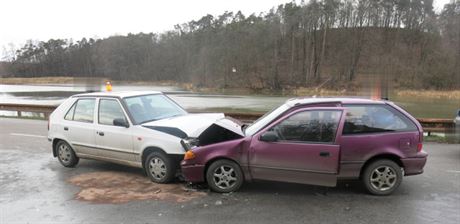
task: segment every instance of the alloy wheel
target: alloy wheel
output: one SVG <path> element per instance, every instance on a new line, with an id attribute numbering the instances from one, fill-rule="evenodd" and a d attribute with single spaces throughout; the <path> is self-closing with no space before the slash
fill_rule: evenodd
<path id="1" fill-rule="evenodd" d="M 397 176 L 396 172 L 392 167 L 386 166 L 379 166 L 373 170 L 370 176 L 370 183 L 373 188 L 379 191 L 386 191 L 394 187 L 397 181 Z"/>
<path id="2" fill-rule="evenodd" d="M 216 186 L 224 190 L 232 188 L 237 182 L 237 179 L 235 171 L 231 166 L 225 165 L 221 165 L 214 170 L 213 175 L 213 179 L 215 183 Z"/>

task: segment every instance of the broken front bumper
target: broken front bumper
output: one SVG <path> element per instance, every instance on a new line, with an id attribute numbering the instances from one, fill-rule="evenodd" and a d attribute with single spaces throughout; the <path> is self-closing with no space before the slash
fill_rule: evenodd
<path id="1" fill-rule="evenodd" d="M 186 181 L 195 183 L 204 182 L 205 180 L 204 176 L 205 166 L 203 165 L 195 164 L 191 165 L 187 165 L 187 163 L 186 161 L 182 161 L 181 164 L 181 168 L 182 174 L 184 177 Z"/>

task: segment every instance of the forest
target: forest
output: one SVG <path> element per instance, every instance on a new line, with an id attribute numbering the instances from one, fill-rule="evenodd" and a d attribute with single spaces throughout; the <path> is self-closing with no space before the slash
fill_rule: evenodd
<path id="1" fill-rule="evenodd" d="M 439 12 L 433 11 L 433 0 L 311 0 L 280 5 L 260 14 L 245 15 L 240 12 L 226 12 L 219 16 L 206 15 L 199 19 L 176 25 L 169 31 L 161 33 L 143 33 L 112 36 L 98 39 L 86 38 L 77 41 L 68 39 L 52 39 L 45 41 L 30 41 L 1 63 L 5 73 L 11 77 L 70 76 L 75 77 L 103 77 L 114 80 L 149 81 L 173 81 L 181 83 L 193 83 L 196 87 L 245 88 L 253 90 L 275 90 L 301 87 L 358 88 L 365 79 L 378 77 L 396 88 L 415 89 L 451 90 L 460 88 L 460 0 L 451 1 Z"/>

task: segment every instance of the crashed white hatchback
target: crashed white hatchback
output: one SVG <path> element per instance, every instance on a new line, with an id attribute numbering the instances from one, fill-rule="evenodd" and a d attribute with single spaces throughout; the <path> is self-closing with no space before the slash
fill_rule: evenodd
<path id="1" fill-rule="evenodd" d="M 126 165 L 143 168 L 154 182 L 165 183 L 171 181 L 175 176 L 185 152 L 182 139 L 198 139 L 211 142 L 228 140 L 242 137 L 243 135 L 240 124 L 230 119 L 225 118 L 223 113 L 210 113 L 192 114 L 188 113 L 170 98 L 160 92 L 110 92 L 88 93 L 75 95 L 66 100 L 49 117 L 48 138 L 52 143 L 53 154 L 64 167 L 75 167 L 81 158 L 102 160 Z"/>

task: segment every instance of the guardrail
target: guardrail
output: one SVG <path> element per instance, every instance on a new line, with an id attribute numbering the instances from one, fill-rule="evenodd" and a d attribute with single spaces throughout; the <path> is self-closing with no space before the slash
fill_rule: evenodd
<path id="1" fill-rule="evenodd" d="M 22 112 L 24 112 L 43 113 L 45 119 L 48 119 L 49 115 L 58 107 L 54 105 L 37 105 L 21 104 L 17 104 L 3 103 L 1 104 L 0 105 L 0 110 L 9 111 L 15 111 L 18 113 L 18 117 L 22 117 Z"/>
<path id="2" fill-rule="evenodd" d="M 45 119 L 48 119 L 49 115 L 58 106 L 52 105 L 40 105 L 18 104 L 2 103 L 0 106 L 0 110 L 11 111 L 15 111 L 18 113 L 18 117 L 22 117 L 22 112 L 28 112 L 43 113 Z M 424 130 L 429 135 L 433 132 L 449 133 L 455 132 L 455 124 L 453 120 L 449 119 L 420 118 L 416 119 L 420 122 Z M 263 115 L 263 113 L 247 112 L 248 113 L 238 112 L 224 112 L 226 116 L 229 116 L 234 118 L 240 120 L 245 123 L 249 123 L 257 119 Z M 195 112 L 205 112 L 203 111 L 192 111 Z"/>

